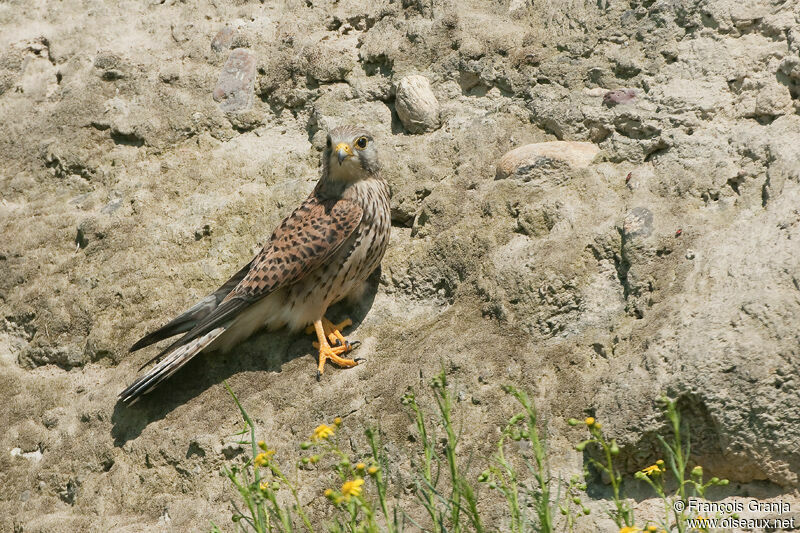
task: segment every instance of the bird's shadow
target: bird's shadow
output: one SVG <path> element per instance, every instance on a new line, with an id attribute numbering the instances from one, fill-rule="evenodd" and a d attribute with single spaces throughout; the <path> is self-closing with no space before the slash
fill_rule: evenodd
<path id="1" fill-rule="evenodd" d="M 137 438 L 150 423 L 164 418 L 177 407 L 187 402 L 210 387 L 244 371 L 280 372 L 284 363 L 299 357 L 313 357 L 315 362 L 316 351 L 312 346 L 312 337 L 302 334 L 288 334 L 282 330 L 258 333 L 226 354 L 214 353 L 201 353 L 154 391 L 144 396 L 134 406 L 118 401 L 114 408 L 111 431 L 115 446 L 122 446 L 129 441 Z M 352 330 L 358 326 L 372 307 L 378 288 L 380 273 L 380 267 L 366 281 L 366 290 L 356 302 L 343 301 L 329 308 L 326 316 L 334 322 L 349 318 L 353 320 Z M 309 360 L 309 378 L 313 380 L 315 365 Z"/>

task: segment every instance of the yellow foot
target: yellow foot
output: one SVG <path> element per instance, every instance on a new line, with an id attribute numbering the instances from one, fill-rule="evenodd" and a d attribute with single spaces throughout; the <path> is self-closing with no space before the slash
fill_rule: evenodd
<path id="1" fill-rule="evenodd" d="M 348 326 L 352 325 L 352 320 L 348 318 L 336 325 L 323 316 L 322 320 L 323 330 L 326 338 L 331 346 L 349 346 L 348 352 L 355 347 L 356 342 L 352 344 L 342 335 L 341 330 Z M 305 333 L 307 334 L 311 334 L 315 333 L 315 326 L 312 324 L 306 328 Z"/>
<path id="2" fill-rule="evenodd" d="M 352 367 L 357 365 L 365 359 L 362 358 L 350 359 L 339 356 L 350 351 L 355 347 L 356 343 L 349 343 L 341 333 L 340 330 L 352 324 L 351 320 L 347 319 L 339 324 L 334 324 L 324 317 L 316 321 L 306 329 L 307 333 L 315 332 L 319 342 L 314 342 L 313 346 L 319 350 L 319 360 L 317 378 L 319 380 L 324 372 L 325 362 L 329 360 L 336 365 L 343 367 Z"/>

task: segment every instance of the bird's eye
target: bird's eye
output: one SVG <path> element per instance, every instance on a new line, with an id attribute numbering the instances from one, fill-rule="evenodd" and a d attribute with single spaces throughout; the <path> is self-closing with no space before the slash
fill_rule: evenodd
<path id="1" fill-rule="evenodd" d="M 358 138 L 355 144 L 358 149 L 362 149 L 366 148 L 368 141 L 367 137 L 363 136 L 359 138 Z"/>

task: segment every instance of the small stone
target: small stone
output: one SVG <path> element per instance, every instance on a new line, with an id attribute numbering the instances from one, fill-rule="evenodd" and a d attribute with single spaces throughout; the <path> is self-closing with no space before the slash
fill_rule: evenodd
<path id="1" fill-rule="evenodd" d="M 633 89 L 618 89 L 616 90 L 608 91 L 603 96 L 603 103 L 608 106 L 622 105 L 626 105 L 634 103 L 636 99 L 636 91 Z"/>
<path id="2" fill-rule="evenodd" d="M 536 143 L 522 146 L 508 152 L 500 159 L 496 171 L 496 179 L 504 179 L 513 174 L 522 167 L 531 165 L 541 158 L 545 158 L 563 162 L 573 168 L 584 168 L 589 166 L 600 150 L 595 144 L 586 142 L 562 141 L 550 141 L 552 142 Z"/>
<path id="3" fill-rule="evenodd" d="M 396 108 L 398 115 L 406 130 L 412 133 L 421 133 L 436 129 L 439 125 L 439 104 L 433 93 L 427 78 L 420 75 L 412 75 L 402 78 L 397 87 L 396 100 Z"/>
<path id="4" fill-rule="evenodd" d="M 652 234 L 653 226 L 653 214 L 649 209 L 642 207 L 636 207 L 627 212 L 623 221 L 623 235 L 628 238 L 637 237 L 646 237 Z"/>
<path id="5" fill-rule="evenodd" d="M 584 88 L 582 92 L 588 96 L 597 97 L 604 97 L 608 92 L 607 90 L 601 87 L 596 87 L 594 88 Z"/>
<path id="6" fill-rule="evenodd" d="M 10 451 L 11 457 L 21 457 L 30 461 L 37 463 L 42 459 L 43 454 L 39 449 L 28 452 L 24 452 L 21 448 L 15 447 Z"/>
<path id="7" fill-rule="evenodd" d="M 211 42 L 211 49 L 214 51 L 219 53 L 229 49 L 237 35 L 237 30 L 228 26 L 221 29 L 214 37 Z"/>
<path id="8" fill-rule="evenodd" d="M 238 47 L 231 52 L 220 74 L 217 85 L 213 93 L 214 100 L 219 102 L 220 108 L 225 112 L 242 112 L 252 108 L 253 100 L 256 63 L 254 54 L 248 50 Z"/>
<path id="9" fill-rule="evenodd" d="M 693 250 L 689 249 L 690 250 L 687 250 L 685 255 L 686 259 L 691 260 L 693 260 L 695 257 L 695 253 Z"/>

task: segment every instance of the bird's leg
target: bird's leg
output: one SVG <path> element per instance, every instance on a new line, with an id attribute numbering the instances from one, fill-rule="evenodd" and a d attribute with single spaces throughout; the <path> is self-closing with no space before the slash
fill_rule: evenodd
<path id="1" fill-rule="evenodd" d="M 319 349 L 319 360 L 317 376 L 319 380 L 324 370 L 325 361 L 329 360 L 336 365 L 344 367 L 352 367 L 357 365 L 359 361 L 340 357 L 340 355 L 352 349 L 349 343 L 344 343 L 339 346 L 331 347 L 328 340 L 323 321 L 327 321 L 332 326 L 334 325 L 324 318 L 314 321 L 313 326 L 319 342 L 314 343 L 314 346 Z"/>
<path id="2" fill-rule="evenodd" d="M 331 346 L 344 346 L 348 347 L 347 353 L 360 343 L 357 341 L 351 342 L 347 340 L 341 332 L 344 328 L 352 325 L 352 320 L 347 318 L 339 324 L 335 324 L 323 316 L 322 319 L 323 331 Z M 314 325 L 312 324 L 305 329 L 306 334 L 312 334 L 315 332 Z"/>
<path id="3" fill-rule="evenodd" d="M 341 330 L 352 325 L 352 320 L 348 318 L 336 325 L 324 317 L 322 319 L 323 326 L 326 336 L 332 345 L 347 346 L 349 352 L 352 348 L 349 341 L 342 335 Z"/>

